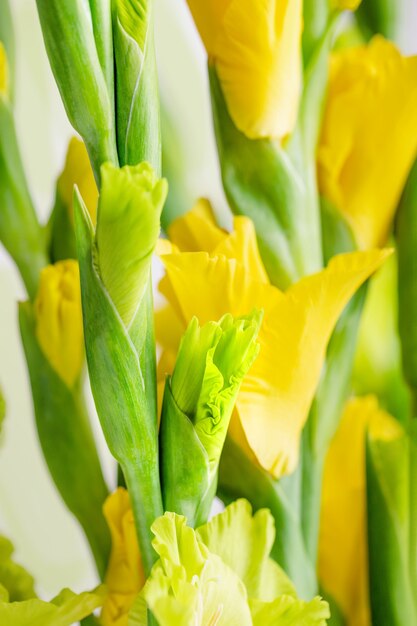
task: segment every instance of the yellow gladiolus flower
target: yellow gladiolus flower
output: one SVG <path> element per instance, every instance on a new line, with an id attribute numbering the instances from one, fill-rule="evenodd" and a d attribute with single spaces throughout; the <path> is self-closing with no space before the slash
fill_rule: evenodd
<path id="1" fill-rule="evenodd" d="M 296 123 L 298 104 L 301 88 L 301 67 L 302 0 L 264 0 L 258 3 L 251 0 L 187 0 L 207 51 L 210 63 L 215 67 L 230 114 L 236 126 L 250 138 L 271 137 L 282 138 L 291 133 Z"/>
<path id="2" fill-rule="evenodd" d="M 78 263 L 73 260 L 66 260 L 46 267 L 41 272 L 39 288 L 35 303 L 36 336 L 41 348 L 51 365 L 68 386 L 72 387 L 80 375 L 84 358 L 83 332 L 80 283 Z"/>
<path id="3" fill-rule="evenodd" d="M 323 487 L 319 555 L 319 577 L 324 589 L 334 597 L 345 617 L 347 626 L 370 626 L 371 622 L 369 599 L 366 515 L 366 492 L 365 447 L 366 434 L 369 429 L 371 438 L 394 439 L 402 429 L 396 420 L 378 406 L 378 400 L 373 396 L 366 397 L 351 399 L 347 404 L 338 430 L 333 440 L 326 460 Z"/>
<path id="4" fill-rule="evenodd" d="M 104 505 L 104 514 L 110 529 L 112 540 L 111 554 L 105 580 L 108 591 L 102 610 L 101 621 L 102 626 L 127 626 L 128 620 L 128 614 L 137 595 L 145 583 L 145 578 L 141 561 L 133 514 L 128 493 L 125 489 L 120 488 L 109 496 Z"/>
<path id="5" fill-rule="evenodd" d="M 378 36 L 370 44 L 337 52 L 332 56 L 328 98 L 318 156 L 318 173 L 321 192 L 337 207 L 350 225 L 360 247 L 367 248 L 383 245 L 387 238 L 402 190 L 417 153 L 417 56 L 404 58 L 394 45 Z"/>
<path id="6" fill-rule="evenodd" d="M 0 44 L 0 96 L 4 96 L 7 97 L 9 92 L 9 73 L 7 57 L 6 51 L 1 41 Z"/>
<path id="7" fill-rule="evenodd" d="M 58 180 L 58 192 L 62 200 L 68 209 L 71 219 L 73 219 L 73 200 L 74 186 L 77 185 L 88 210 L 93 223 L 96 224 L 96 218 L 98 198 L 98 192 L 88 154 L 84 142 L 74 136 L 69 143 L 64 169 Z"/>
<path id="8" fill-rule="evenodd" d="M 237 418 L 231 428 L 232 434 L 247 451 L 256 457 L 261 466 L 277 477 L 292 472 L 297 465 L 300 435 L 308 415 L 324 361 L 326 347 L 334 326 L 344 307 L 357 288 L 379 267 L 390 252 L 377 250 L 338 256 L 320 273 L 304 278 L 284 292 L 268 283 L 257 248 L 255 232 L 252 223 L 247 218 L 239 217 L 234 220 L 235 230 L 231 235 L 217 228 L 220 242 L 208 251 L 178 251 L 174 247 L 172 252 L 161 256 L 167 273 L 160 283 L 160 290 L 166 296 L 177 318 L 177 326 L 185 328 L 194 315 L 202 324 L 221 318 L 226 312 L 236 316 L 243 315 L 254 308 L 264 310 L 264 321 L 259 335 L 260 353 L 242 384 L 237 403 Z M 187 239 L 194 250 L 198 241 L 204 243 L 204 232 L 217 226 L 192 213 L 178 221 L 170 231 L 176 245 L 186 246 Z M 165 367 L 173 361 L 164 354 L 161 359 Z M 174 337 L 167 348 L 172 352 Z M 160 366 L 159 377 L 165 375 Z M 210 248 L 215 239 L 210 236 Z M 174 236 L 180 232 L 181 238 Z"/>

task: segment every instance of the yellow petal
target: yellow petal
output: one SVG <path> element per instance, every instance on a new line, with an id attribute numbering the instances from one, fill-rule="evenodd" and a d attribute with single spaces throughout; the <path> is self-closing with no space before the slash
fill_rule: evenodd
<path id="1" fill-rule="evenodd" d="M 137 595 L 144 585 L 145 579 L 141 562 L 134 521 L 128 493 L 125 489 L 119 488 L 106 500 L 104 507 L 104 514 L 110 529 L 112 541 L 111 553 L 105 581 L 108 589 L 108 594 L 104 603 L 101 618 L 101 625 L 106 626 L 127 626 L 129 611 Z"/>
<path id="2" fill-rule="evenodd" d="M 326 270 L 305 278 L 284 293 L 270 285 L 255 281 L 239 262 L 220 255 L 211 258 L 207 253 L 187 253 L 170 255 L 162 258 L 166 269 L 166 277 L 161 281 L 160 288 L 185 326 L 194 315 L 202 324 L 219 318 L 226 313 L 242 315 L 255 308 L 264 309 L 264 320 L 259 336 L 260 354 L 243 382 L 237 404 L 237 410 L 248 443 L 262 466 L 277 477 L 295 470 L 298 459 L 300 433 L 305 423 L 323 365 L 326 347 L 335 324 L 344 307 L 357 288 L 378 268 L 389 253 L 388 251 L 373 251 L 366 253 L 356 253 L 335 257 Z"/>
<path id="3" fill-rule="evenodd" d="M 7 57 L 6 51 L 2 42 L 0 40 L 0 96 L 4 96 L 7 97 L 9 92 L 9 73 Z"/>
<path id="4" fill-rule="evenodd" d="M 210 58 L 215 65 L 230 114 L 236 126 L 250 138 L 270 137 L 283 138 L 292 131 L 296 122 L 301 83 L 302 0 L 204 0 L 189 0 L 189 4 Z"/>
<path id="5" fill-rule="evenodd" d="M 258 249 L 255 229 L 252 221 L 246 217 L 235 217 L 233 221 L 234 230 L 230 233 L 217 226 L 211 204 L 206 200 L 199 200 L 192 210 L 174 221 L 170 227 L 168 232 L 171 243 L 181 252 L 193 252 L 204 251 L 214 255 L 223 255 L 229 258 L 233 258 L 243 265 L 254 279 L 268 284 L 269 280 Z M 174 252 L 164 243 L 157 252 L 161 255 Z"/>
<path id="6" fill-rule="evenodd" d="M 296 124 L 301 86 L 301 56 L 302 4 L 301 0 L 259 0 L 255 3 L 251 0 L 235 0 L 229 4 L 216 44 L 215 57 L 215 64 L 228 108 L 235 125 L 250 138 L 270 137 L 283 138 L 292 132 Z"/>
<path id="7" fill-rule="evenodd" d="M 229 7 L 233 2 L 233 0 L 187 0 L 190 9 L 199 32 L 207 51 L 210 57 L 214 54 L 216 40 L 218 35 L 219 28 L 222 22 L 224 15 Z"/>
<path id="8" fill-rule="evenodd" d="M 226 232 L 217 226 L 212 208 L 208 200 L 204 199 L 200 199 L 196 204 L 191 211 L 176 219 L 170 226 L 168 230 L 168 234 L 170 241 L 182 251 L 185 252 L 203 251 L 212 252 L 223 239 L 227 236 Z"/>
<path id="9" fill-rule="evenodd" d="M 98 197 L 98 192 L 88 154 L 83 141 L 73 136 L 69 144 L 64 169 L 58 180 L 58 192 L 61 198 L 68 209 L 71 219 L 73 219 L 73 197 L 74 185 L 77 185 L 83 199 L 86 205 L 93 223 L 95 226 Z"/>
<path id="10" fill-rule="evenodd" d="M 40 346 L 51 365 L 68 386 L 72 387 L 80 375 L 84 358 L 84 350 L 80 283 L 78 263 L 73 260 L 67 260 L 45 267 L 41 273 L 39 290 L 35 302 L 36 335 Z"/>
<path id="11" fill-rule="evenodd" d="M 323 487 L 319 553 L 319 576 L 324 589 L 333 596 L 347 619 L 347 626 L 371 626 L 369 601 L 366 520 L 365 442 L 366 433 L 369 427 L 377 436 L 389 437 L 402 430 L 397 421 L 379 407 L 376 397 L 352 398 L 347 404 L 338 430 L 333 440 L 326 460 Z"/>
<path id="12" fill-rule="evenodd" d="M 368 248 L 383 245 L 386 241 L 404 184 L 417 152 L 417 57 L 403 58 L 393 44 L 377 36 L 369 45 L 337 52 L 332 58 L 329 92 L 318 156 L 318 171 L 321 192 L 337 207 L 350 224 L 361 247 Z"/>
<path id="13" fill-rule="evenodd" d="M 267 274 L 260 255 L 257 243 L 256 234 L 253 222 L 249 219 L 245 217 L 235 217 L 233 221 L 234 230 L 226 237 L 221 241 L 214 251 L 215 254 L 224 255 L 229 258 L 234 258 L 245 267 L 246 271 L 250 274 L 251 279 L 265 283 L 269 283 L 269 278 Z"/>

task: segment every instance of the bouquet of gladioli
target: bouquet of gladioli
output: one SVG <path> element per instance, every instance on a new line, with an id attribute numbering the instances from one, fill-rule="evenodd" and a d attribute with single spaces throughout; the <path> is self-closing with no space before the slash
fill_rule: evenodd
<path id="1" fill-rule="evenodd" d="M 20 272 L 28 296 L 17 311 L 32 392 L 35 421 L 43 456 L 60 497 L 85 534 L 97 572 L 97 588 L 79 593 L 65 589 L 54 598 L 39 597 L 36 582 L 14 556 L 11 541 L 0 536 L 0 626 L 147 626 L 417 626 L 417 163 L 417 57 L 403 56 L 398 46 L 400 3 L 392 0 L 188 0 L 189 9 L 207 53 L 213 124 L 224 191 L 233 217 L 219 213 L 206 198 L 185 207 L 178 136 L 161 125 L 152 0 L 36 0 L 46 51 L 68 117 L 78 136 L 71 140 L 48 223 L 41 225 L 34 208 L 15 127 L 15 45 L 9 0 L 0 0 L 0 240 Z M 117 466 L 111 485 L 105 480 L 92 425 L 85 381 L 87 374 L 103 435 Z M 0 413 L 7 421 L 7 402 L 0 401 Z"/>

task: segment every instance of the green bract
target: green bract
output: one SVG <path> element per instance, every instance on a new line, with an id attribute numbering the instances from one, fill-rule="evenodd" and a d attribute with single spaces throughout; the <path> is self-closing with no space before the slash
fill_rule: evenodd
<path id="1" fill-rule="evenodd" d="M 49 603 L 36 599 L 32 599 L 19 602 L 8 602 L 3 592 L 3 600 L 0 600 L 0 623 L 9 626 L 70 626 L 89 615 L 103 604 L 105 593 L 103 586 L 91 592 L 85 592 L 78 595 L 66 588 Z"/>
<path id="2" fill-rule="evenodd" d="M 265 510 L 260 510 L 254 517 L 248 502 L 239 499 L 210 522 L 196 531 L 186 526 L 185 518 L 172 513 L 167 513 L 153 524 L 155 550 L 160 556 L 131 614 L 129 626 L 141 626 L 147 624 L 143 604 L 143 597 L 161 626 L 171 626 L 179 624 L 201 626 L 243 626 L 247 625 L 302 626 L 324 626 L 329 615 L 328 605 L 318 597 L 309 602 L 304 602 L 298 599 L 292 584 L 276 563 L 270 559 L 269 554 L 274 538 L 274 523 L 271 514 Z"/>
<path id="3" fill-rule="evenodd" d="M 209 512 L 217 483 L 217 469 L 235 402 L 243 379 L 258 354 L 259 346 L 256 341 L 263 314 L 256 311 L 248 316 L 234 319 L 231 315 L 227 315 L 218 322 L 210 322 L 201 328 L 196 317 L 192 320 L 181 342 L 173 375 L 166 382 L 162 413 L 160 439 L 162 466 L 163 492 L 165 509 L 186 514 L 192 526 L 204 522 Z"/>
<path id="4" fill-rule="evenodd" d="M 88 212 L 79 194 L 74 198 L 77 247 L 80 266 L 86 351 L 92 389 L 100 421 L 110 450 L 121 466 L 130 492 L 145 571 L 150 571 L 154 556 L 150 543 L 150 528 L 152 523 L 162 512 L 162 505 L 158 466 L 155 359 L 150 291 L 151 287 L 150 272 L 151 255 L 156 243 L 159 230 L 159 218 L 166 191 L 166 183 L 157 181 L 149 165 L 143 164 L 133 168 L 125 167 L 120 170 L 109 165 L 102 167 L 103 188 L 98 207 L 97 232 L 93 228 Z"/>

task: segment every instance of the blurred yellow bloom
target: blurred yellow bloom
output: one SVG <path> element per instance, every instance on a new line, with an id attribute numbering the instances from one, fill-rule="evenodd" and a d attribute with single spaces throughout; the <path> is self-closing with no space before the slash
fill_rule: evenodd
<path id="1" fill-rule="evenodd" d="M 360 247 L 367 248 L 383 245 L 387 238 L 400 196 L 410 169 L 417 153 L 417 57 L 403 57 L 394 45 L 378 36 L 369 45 L 343 50 L 334 54 L 332 59 L 328 98 L 318 156 L 318 173 L 321 192 L 339 209 L 352 228 Z"/>
<path id="2" fill-rule="evenodd" d="M 237 316 L 246 314 L 255 308 L 264 310 L 264 321 L 259 335 L 260 353 L 242 385 L 237 404 L 237 418 L 232 423 L 231 432 L 248 453 L 254 455 L 263 467 L 277 477 L 295 470 L 298 459 L 300 434 L 305 423 L 321 372 L 327 344 L 335 324 L 345 305 L 356 290 L 382 263 L 390 251 L 374 251 L 336 256 L 326 269 L 317 274 L 304 278 L 284 292 L 268 283 L 257 247 L 254 228 L 249 219 L 242 217 L 234 218 L 235 231 L 229 234 L 221 230 L 198 214 L 190 213 L 179 220 L 170 231 L 174 246 L 172 252 L 161 256 L 167 273 L 160 284 L 160 289 L 169 302 L 177 319 L 171 328 L 185 328 L 193 316 L 197 317 L 202 325 L 227 313 Z M 179 342 L 179 331 L 177 338 L 171 337 L 161 361 L 166 369 L 173 361 L 172 353 L 174 341 Z M 204 247 L 205 233 L 217 228 L 220 240 L 213 248 L 214 236 L 208 237 L 210 250 Z M 158 331 L 162 326 L 157 323 L 157 334 L 161 345 L 165 337 Z M 159 378 L 166 374 L 159 365 Z M 200 246 L 206 251 L 195 251 Z"/>
<path id="3" fill-rule="evenodd" d="M 112 548 L 105 581 L 107 586 L 108 592 L 103 608 L 100 621 L 103 626 L 127 626 L 129 611 L 137 595 L 144 585 L 145 579 L 141 561 L 135 526 L 129 495 L 125 489 L 119 488 L 109 496 L 104 505 L 104 514 L 110 529 L 112 540 Z"/>
<path id="4" fill-rule="evenodd" d="M 395 438 L 402 429 L 396 420 L 378 406 L 378 400 L 373 396 L 351 399 L 347 404 L 338 430 L 333 440 L 326 460 L 323 487 L 319 556 L 319 577 L 324 589 L 333 596 L 347 620 L 347 626 L 370 626 L 371 622 L 369 601 L 366 514 L 365 438 L 368 429 L 372 437 L 386 439 Z"/>
<path id="5" fill-rule="evenodd" d="M 68 386 L 72 387 L 80 375 L 84 358 L 83 330 L 79 270 L 77 261 L 67 260 L 46 267 L 41 272 L 39 289 L 35 302 L 36 335 L 40 346 L 51 365 Z"/>
<path id="6" fill-rule="evenodd" d="M 332 0 L 331 4 L 333 8 L 341 10 L 349 10 L 353 11 L 357 9 L 360 4 L 361 4 L 362 0 Z"/>
<path id="7" fill-rule="evenodd" d="M 73 199 L 74 185 L 77 185 L 83 199 L 86 205 L 93 223 L 96 224 L 96 217 L 98 197 L 98 192 L 89 158 L 84 142 L 74 136 L 70 141 L 68 148 L 64 169 L 58 180 L 58 192 L 62 200 L 68 209 L 72 221 L 73 218 Z"/>
<path id="8" fill-rule="evenodd" d="M 9 88 L 9 74 L 7 56 L 4 46 L 0 40 L 0 96 L 8 96 Z"/>
<path id="9" fill-rule="evenodd" d="M 299 97 L 301 90 L 301 67 L 302 0 L 264 0 L 256 2 L 252 0 L 187 0 L 209 56 L 209 62 L 215 66 L 230 114 L 236 126 L 250 138 L 270 137 L 283 138 L 292 131 L 296 123 Z"/>

